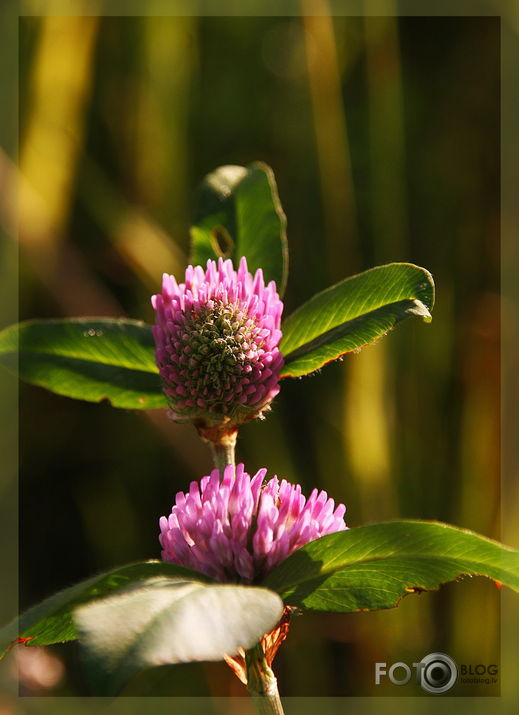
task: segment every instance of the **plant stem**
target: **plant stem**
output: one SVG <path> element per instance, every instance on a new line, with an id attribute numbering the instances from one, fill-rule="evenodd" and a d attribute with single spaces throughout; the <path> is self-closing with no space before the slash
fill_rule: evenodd
<path id="1" fill-rule="evenodd" d="M 284 713 L 277 686 L 277 680 L 267 662 L 261 643 L 259 643 L 254 647 L 245 653 L 245 657 L 247 677 L 247 688 L 252 698 L 257 711 L 259 715 L 284 715 Z"/>
<path id="2" fill-rule="evenodd" d="M 247 688 L 259 715 L 285 715 L 282 706 L 277 686 L 277 680 L 267 662 L 261 642 L 245 653 L 245 669 L 247 680 Z M 229 437 L 215 441 L 209 441 L 215 467 L 222 472 L 228 464 L 235 465 L 235 454 L 236 432 Z"/>
<path id="3" fill-rule="evenodd" d="M 209 445 L 212 454 L 215 467 L 222 472 L 228 464 L 235 465 L 235 448 L 237 439 L 238 429 L 236 426 L 229 428 L 224 425 L 210 427 L 203 424 L 198 424 L 194 423 L 199 435 L 205 443 Z"/>
<path id="4" fill-rule="evenodd" d="M 213 458 L 214 466 L 222 472 L 228 464 L 235 465 L 235 443 L 219 443 L 209 442 Z"/>

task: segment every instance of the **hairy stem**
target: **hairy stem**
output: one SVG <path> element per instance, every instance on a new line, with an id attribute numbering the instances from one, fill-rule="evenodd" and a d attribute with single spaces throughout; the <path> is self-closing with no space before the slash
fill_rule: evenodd
<path id="1" fill-rule="evenodd" d="M 203 424 L 198 424 L 194 423 L 199 435 L 205 443 L 209 445 L 212 454 L 215 467 L 221 471 L 228 465 L 235 465 L 235 448 L 237 439 L 238 429 L 236 426 L 227 429 L 224 425 L 209 427 Z"/>
<path id="2" fill-rule="evenodd" d="M 216 468 L 222 472 L 228 464 L 235 465 L 235 442 L 229 443 L 217 443 L 211 442 L 209 443 L 213 457 L 213 461 Z"/>
<path id="3" fill-rule="evenodd" d="M 257 711 L 259 715 L 284 715 L 284 713 L 277 686 L 277 680 L 267 662 L 261 643 L 258 643 L 255 647 L 246 652 L 245 656 L 247 679 L 247 688 L 252 698 Z"/>

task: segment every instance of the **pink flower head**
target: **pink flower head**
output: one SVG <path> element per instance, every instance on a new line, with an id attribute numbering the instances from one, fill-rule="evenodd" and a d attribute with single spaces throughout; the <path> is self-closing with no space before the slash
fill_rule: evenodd
<path id="1" fill-rule="evenodd" d="M 328 497 L 326 492 L 314 489 L 307 500 L 301 492 L 301 487 L 275 477 L 263 484 L 267 469 L 260 469 L 252 479 L 244 470 L 244 465 L 227 465 L 220 480 L 220 472 L 217 468 L 199 482 L 192 482 L 188 493 L 178 492 L 169 518 L 163 516 L 160 520 L 162 555 L 163 560 L 179 564 L 202 572 L 222 582 L 231 581 L 250 583 L 263 577 L 298 548 L 315 539 L 347 528 L 343 518 L 346 508 L 341 504 L 335 507 L 334 500 Z"/>
<path id="2" fill-rule="evenodd" d="M 188 266 L 185 273 L 185 282 L 178 284 L 173 276 L 164 273 L 161 294 L 152 296 L 152 304 L 156 312 L 156 324 L 153 329 L 156 346 L 156 359 L 173 420 L 181 422 L 194 421 L 206 428 L 225 424 L 229 428 L 260 415 L 279 391 L 279 373 L 284 361 L 278 347 L 281 338 L 280 323 L 283 306 L 272 280 L 266 287 L 261 268 L 253 276 L 248 272 L 246 259 L 242 257 L 238 270 L 234 270 L 232 261 L 219 258 L 218 263 L 209 259 L 205 273 L 201 266 Z"/>

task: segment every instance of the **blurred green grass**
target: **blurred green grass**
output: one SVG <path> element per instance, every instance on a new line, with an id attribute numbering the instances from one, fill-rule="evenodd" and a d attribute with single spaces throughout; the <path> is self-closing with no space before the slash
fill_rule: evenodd
<path id="1" fill-rule="evenodd" d="M 237 452 L 251 472 L 262 466 L 310 489 L 317 485 L 348 505 L 348 524 L 401 517 L 441 519 L 499 539 L 499 18 L 139 17 L 68 18 L 26 17 L 20 22 L 21 319 L 67 315 L 124 315 L 152 321 L 149 295 L 159 288 L 161 271 L 182 272 L 187 257 L 190 204 L 197 182 L 217 165 L 263 160 L 273 167 L 288 220 L 290 271 L 286 300 L 286 314 L 331 281 L 386 261 L 411 261 L 430 269 L 438 286 L 432 325 L 410 322 L 380 343 L 301 381 L 285 381 L 268 418 L 242 428 Z M 21 513 L 20 570 L 22 607 L 97 570 L 137 559 L 158 557 L 157 522 L 170 508 L 175 493 L 210 468 L 210 454 L 186 426 L 167 425 L 165 420 L 72 401 L 22 385 L 20 408 L 21 450 Z M 398 609 L 383 613 L 298 618 L 276 662 L 282 695 L 402 695 L 401 690 L 374 687 L 375 661 L 413 661 L 432 651 L 445 651 L 461 662 L 496 662 L 499 657 L 499 595 L 492 583 L 467 582 L 403 601 Z M 223 663 L 165 668 L 138 677 L 128 688 L 128 694 L 229 695 L 244 692 Z M 56 693 L 86 693 L 73 646 L 61 648 L 69 673 Z M 488 685 L 458 686 L 454 695 L 496 695 Z M 420 688 L 409 685 L 405 694 L 420 695 Z"/>

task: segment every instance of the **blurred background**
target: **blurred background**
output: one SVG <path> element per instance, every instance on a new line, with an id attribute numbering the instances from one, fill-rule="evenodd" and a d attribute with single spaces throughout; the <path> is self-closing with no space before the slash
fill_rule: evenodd
<path id="1" fill-rule="evenodd" d="M 410 320 L 381 342 L 299 381 L 285 380 L 268 419 L 241 428 L 237 455 L 252 473 L 262 466 L 310 490 L 316 485 L 347 505 L 349 526 L 400 517 L 443 520 L 499 539 L 499 212 L 500 208 L 499 155 L 499 18 L 487 17 L 330 17 L 326 0 L 302 6 L 302 17 L 25 17 L 20 20 L 20 319 L 86 315 L 128 316 L 153 322 L 150 295 L 158 290 L 164 270 L 181 276 L 188 260 L 191 201 L 198 181 L 219 165 L 263 160 L 273 168 L 288 221 L 290 272 L 285 304 L 287 315 L 315 292 L 348 275 L 389 261 L 410 261 L 430 269 L 437 283 L 437 300 L 430 326 Z M 20 606 L 22 610 L 58 589 L 101 570 L 135 560 L 159 557 L 158 517 L 169 512 L 175 493 L 211 469 L 210 454 L 189 426 L 170 424 L 161 412 L 136 413 L 70 400 L 24 384 L 20 389 Z M 491 581 L 468 579 L 439 591 L 405 598 L 397 609 L 370 614 L 312 615 L 296 618 L 275 663 L 282 695 L 422 695 L 419 686 L 374 686 L 374 662 L 415 662 L 431 651 L 445 651 L 459 663 L 499 663 L 499 591 Z M 124 695 L 241 695 L 246 691 L 223 663 L 162 667 L 133 678 Z M 47 649 L 48 664 L 35 679 L 30 648 L 17 650 L 24 694 L 88 695 L 76 643 Z M 451 695 L 498 695 L 498 688 L 484 684 L 457 685 Z"/>

